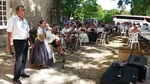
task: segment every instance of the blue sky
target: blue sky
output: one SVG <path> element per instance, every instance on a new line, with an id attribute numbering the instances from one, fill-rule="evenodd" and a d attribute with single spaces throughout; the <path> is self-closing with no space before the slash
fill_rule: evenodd
<path id="1" fill-rule="evenodd" d="M 97 4 L 101 5 L 101 7 L 105 10 L 109 10 L 115 8 L 117 9 L 117 6 L 118 0 L 97 0 Z M 130 6 L 128 4 L 127 9 L 128 10 L 130 10 Z"/>

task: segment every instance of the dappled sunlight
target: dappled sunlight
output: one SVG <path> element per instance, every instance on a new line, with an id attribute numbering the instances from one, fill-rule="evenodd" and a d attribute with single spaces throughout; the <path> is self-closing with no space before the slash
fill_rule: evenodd
<path id="1" fill-rule="evenodd" d="M 1 65 L 2 63 L 3 65 L 4 61 L 1 57 L 0 62 Z"/>
<path id="2" fill-rule="evenodd" d="M 91 53 L 87 54 L 87 57 L 96 58 L 97 58 L 103 57 L 103 55 L 99 53 Z"/>
<path id="3" fill-rule="evenodd" d="M 117 43 L 113 42 L 115 43 L 112 43 L 108 45 L 105 46 L 110 46 L 116 48 L 114 47 L 119 47 L 123 46 L 123 43 L 121 42 Z"/>
<path id="4" fill-rule="evenodd" d="M 38 70 L 34 72 L 33 73 L 30 78 L 31 79 L 33 80 L 28 80 L 21 78 L 21 82 L 22 81 L 26 84 L 36 84 L 33 82 L 37 81 L 36 82 L 44 84 L 55 84 L 57 81 L 57 84 L 63 84 L 67 81 L 70 81 L 76 78 L 78 78 L 78 76 L 73 74 L 71 71 L 68 71 L 68 73 L 61 73 L 60 71 L 53 69 L 40 69 L 42 70 Z M 31 71 L 33 70 L 27 69 L 27 71 Z"/>
<path id="5" fill-rule="evenodd" d="M 13 83 L 6 81 L 8 80 L 0 79 L 0 84 L 11 84 Z"/>
<path id="6" fill-rule="evenodd" d="M 9 62 L 7 62 L 3 64 L 5 65 L 3 66 L 12 66 L 13 64 Z M 9 59 L 9 61 L 10 61 L 10 60 Z"/>
<path id="7" fill-rule="evenodd" d="M 6 76 L 12 79 L 14 76 L 11 74 L 5 74 Z"/>
<path id="8" fill-rule="evenodd" d="M 3 51 L 1 54 L 0 52 L 0 57 L 6 55 L 5 51 L 4 53 Z"/>
<path id="9" fill-rule="evenodd" d="M 107 50 L 102 50 L 102 53 L 104 56 L 113 55 L 113 53 L 111 51 Z"/>
<path id="10" fill-rule="evenodd" d="M 81 79 L 78 84 L 94 84 L 96 82 L 91 81 L 88 79 Z M 77 84 L 77 83 L 76 82 L 76 84 Z"/>
<path id="11" fill-rule="evenodd" d="M 61 57 L 56 56 L 56 62 L 47 68 L 44 68 L 40 66 L 32 65 L 29 64 L 29 60 L 28 59 L 27 64 L 25 72 L 26 73 L 30 75 L 30 78 L 22 78 L 20 79 L 23 84 L 95 84 L 97 79 L 98 78 L 99 78 L 101 74 L 103 74 L 111 64 L 112 62 L 117 60 L 118 56 L 118 51 L 120 47 L 123 47 L 123 40 L 120 39 L 120 37 L 115 37 L 115 40 L 110 41 L 109 44 L 105 44 L 104 46 L 92 44 L 88 44 L 81 47 L 80 50 L 74 51 L 73 55 L 69 50 L 65 52 L 65 58 L 64 69 L 62 68 L 63 64 L 62 60 L 64 59 Z M 13 75 L 14 63 L 14 58 L 6 56 L 7 57 L 1 56 L 3 58 L 0 58 L 0 64 L 2 67 L 0 70 L 4 76 L 0 76 L 1 80 L 0 79 L 0 84 L 11 84 L 12 82 Z"/>
<path id="12" fill-rule="evenodd" d="M 109 67 L 111 65 L 102 65 L 102 67 Z"/>

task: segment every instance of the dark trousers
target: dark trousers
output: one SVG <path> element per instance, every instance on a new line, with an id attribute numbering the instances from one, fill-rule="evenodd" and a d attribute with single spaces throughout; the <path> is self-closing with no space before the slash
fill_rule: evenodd
<path id="1" fill-rule="evenodd" d="M 16 56 L 15 60 L 14 75 L 14 80 L 16 80 L 20 78 L 20 74 L 23 74 L 25 69 L 26 62 L 28 49 L 28 40 L 13 40 L 14 47 Z"/>

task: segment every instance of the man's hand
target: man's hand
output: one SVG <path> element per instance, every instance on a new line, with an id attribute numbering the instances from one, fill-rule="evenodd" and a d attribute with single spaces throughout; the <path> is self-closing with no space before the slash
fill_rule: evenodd
<path id="1" fill-rule="evenodd" d="M 9 53 L 11 50 L 11 45 L 7 45 L 6 48 L 6 49 Z"/>
<path id="2" fill-rule="evenodd" d="M 34 48 L 34 44 L 30 44 L 30 46 L 28 47 Z"/>

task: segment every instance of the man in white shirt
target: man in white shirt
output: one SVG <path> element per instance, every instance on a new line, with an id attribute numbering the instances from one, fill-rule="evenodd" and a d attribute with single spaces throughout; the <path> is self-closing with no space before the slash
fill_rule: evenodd
<path id="1" fill-rule="evenodd" d="M 12 37 L 13 41 L 15 52 L 16 57 L 14 70 L 14 76 L 13 80 L 14 84 L 22 84 L 19 79 L 21 77 L 28 77 L 30 76 L 24 73 L 26 63 L 28 48 L 28 38 L 30 41 L 30 45 L 34 46 L 33 45 L 33 44 L 29 38 L 29 30 L 30 32 L 29 26 L 27 21 L 24 17 L 26 13 L 26 9 L 25 11 L 24 6 L 20 5 L 16 7 L 16 11 L 17 15 L 16 16 L 11 18 L 8 20 L 7 29 L 7 44 L 6 49 L 9 53 L 11 50 L 11 39 Z"/>
<path id="2" fill-rule="evenodd" d="M 69 34 L 69 24 L 67 23 L 63 25 L 65 26 L 64 27 L 61 31 L 61 36 L 62 34 L 61 40 L 62 48 L 65 49 L 66 49 L 66 44 L 68 43 L 67 34 L 68 32 Z"/>

